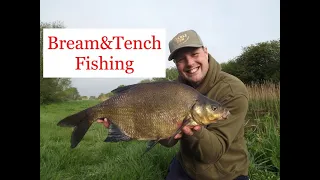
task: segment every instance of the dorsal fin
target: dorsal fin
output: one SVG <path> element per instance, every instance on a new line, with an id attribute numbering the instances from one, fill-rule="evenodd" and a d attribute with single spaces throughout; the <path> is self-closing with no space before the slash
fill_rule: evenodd
<path id="1" fill-rule="evenodd" d="M 130 89 L 131 89 L 137 86 L 139 84 L 134 84 L 130 85 L 119 87 L 111 91 L 112 93 L 116 94 L 123 93 L 129 90 Z"/>
<path id="2" fill-rule="evenodd" d="M 140 85 L 147 84 L 156 84 L 160 83 L 158 84 L 169 83 L 177 83 L 179 82 L 169 81 L 151 81 L 153 82 L 138 83 L 124 86 L 120 87 L 117 88 L 111 91 L 112 93 L 117 94 L 127 92 L 127 91 L 132 89 Z"/>

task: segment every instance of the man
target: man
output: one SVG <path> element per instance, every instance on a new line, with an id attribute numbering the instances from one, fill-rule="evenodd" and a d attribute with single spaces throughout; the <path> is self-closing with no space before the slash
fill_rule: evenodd
<path id="1" fill-rule="evenodd" d="M 184 127 L 181 134 L 176 135 L 174 142 L 169 145 L 168 140 L 159 141 L 163 146 L 170 147 L 174 146 L 180 140 L 180 149 L 176 156 L 171 162 L 166 179 L 169 180 L 193 180 L 249 180 L 248 173 L 249 164 L 247 147 L 244 137 L 244 124 L 248 106 L 248 93 L 245 85 L 237 78 L 222 71 L 220 66 L 214 58 L 209 54 L 200 37 L 194 30 L 187 30 L 177 34 L 169 43 L 170 54 L 168 60 L 174 60 L 179 74 L 178 81 L 189 85 L 208 97 L 219 102 L 224 106 L 229 109 L 231 114 L 227 121 L 220 121 L 219 123 L 211 124 L 206 127 L 196 126 L 188 126 Z"/>

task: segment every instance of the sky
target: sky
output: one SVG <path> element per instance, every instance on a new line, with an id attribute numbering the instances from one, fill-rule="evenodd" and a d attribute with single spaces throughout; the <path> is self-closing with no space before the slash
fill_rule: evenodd
<path id="1" fill-rule="evenodd" d="M 254 44 L 265 41 L 276 40 L 280 38 L 280 0 L 200 0 L 196 1 L 186 0 L 99 0 L 57 0 L 53 1 L 47 0 L 40 0 L 40 20 L 44 22 L 62 21 L 67 28 L 165 28 L 167 32 L 167 42 L 178 33 L 185 30 L 192 29 L 198 33 L 210 53 L 219 63 L 226 62 L 242 53 L 242 48 Z M 72 78 L 72 85 L 77 88 L 81 96 L 97 96 L 101 93 L 107 93 L 114 89 L 120 85 L 127 85 L 139 82 L 143 79 L 116 79 L 102 78 L 98 79 L 90 78 Z M 173 62 L 167 61 L 167 67 L 175 66 Z M 165 52 L 169 55 L 168 46 Z"/>

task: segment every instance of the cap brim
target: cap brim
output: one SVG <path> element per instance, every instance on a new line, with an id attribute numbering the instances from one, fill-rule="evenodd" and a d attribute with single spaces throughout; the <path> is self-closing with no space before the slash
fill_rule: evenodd
<path id="1" fill-rule="evenodd" d="M 191 44 L 183 46 L 182 46 L 176 49 L 172 52 L 170 54 L 168 58 L 169 62 L 170 61 L 174 58 L 173 57 L 177 51 L 183 48 L 188 47 L 201 47 L 204 45 L 196 44 L 192 44 L 190 45 Z"/>

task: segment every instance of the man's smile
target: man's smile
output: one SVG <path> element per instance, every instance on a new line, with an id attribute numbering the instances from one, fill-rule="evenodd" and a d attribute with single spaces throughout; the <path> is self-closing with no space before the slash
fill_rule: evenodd
<path id="1" fill-rule="evenodd" d="M 185 72 L 189 74 L 193 74 L 197 72 L 200 68 L 200 66 L 196 66 L 198 67 L 194 67 L 186 70 Z"/>

